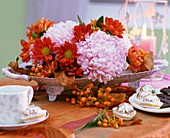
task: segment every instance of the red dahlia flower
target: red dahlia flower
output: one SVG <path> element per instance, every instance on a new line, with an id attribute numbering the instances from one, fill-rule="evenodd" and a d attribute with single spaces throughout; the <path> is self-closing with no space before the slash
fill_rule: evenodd
<path id="1" fill-rule="evenodd" d="M 83 75 L 83 71 L 80 66 L 80 64 L 79 66 L 76 59 L 72 66 L 65 67 L 64 69 L 65 73 L 67 76 L 71 76 L 82 77 Z"/>
<path id="2" fill-rule="evenodd" d="M 39 60 L 47 61 L 52 60 L 53 56 L 53 51 L 55 51 L 55 47 L 53 46 L 55 46 L 55 42 L 52 42 L 50 38 L 48 37 L 49 38 L 44 37 L 42 40 L 38 38 L 37 38 L 33 47 L 31 50 L 32 52 L 32 59 Z"/>
<path id="3" fill-rule="evenodd" d="M 29 41 L 21 40 L 20 43 L 22 46 L 22 50 L 21 48 L 22 52 L 20 55 L 20 57 L 21 57 L 23 62 L 28 62 L 30 59 L 30 46 L 32 43 L 32 41 Z"/>
<path id="4" fill-rule="evenodd" d="M 91 29 L 91 25 L 90 24 L 86 25 L 83 23 L 84 24 L 80 24 L 74 27 L 74 36 L 71 41 L 75 43 L 75 42 L 84 41 L 85 41 L 85 36 L 88 32 L 89 34 L 89 35 L 94 31 Z"/>
<path id="5" fill-rule="evenodd" d="M 77 46 L 78 45 L 67 42 L 63 43 L 65 44 L 59 46 L 59 47 L 56 48 L 56 60 L 60 62 L 59 63 L 61 67 L 66 66 L 64 67 L 72 65 L 74 62 L 77 56 L 79 56 L 79 54 L 77 54 Z"/>

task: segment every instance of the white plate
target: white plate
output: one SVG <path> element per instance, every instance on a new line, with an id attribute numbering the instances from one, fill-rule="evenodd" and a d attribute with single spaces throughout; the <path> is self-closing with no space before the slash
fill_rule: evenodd
<path id="1" fill-rule="evenodd" d="M 170 113 L 170 108 L 154 109 L 149 108 L 145 108 L 136 103 L 135 101 L 137 94 L 136 92 L 135 94 L 134 94 L 129 98 L 129 102 L 133 105 L 134 108 L 144 111 L 154 113 Z"/>
<path id="2" fill-rule="evenodd" d="M 161 92 L 160 93 L 160 88 L 154 88 L 155 91 L 154 94 L 160 94 Z M 141 88 L 142 87 L 140 87 L 136 89 L 136 93 L 139 93 Z"/>
<path id="3" fill-rule="evenodd" d="M 49 113 L 47 112 L 45 117 L 39 120 L 32 122 L 27 123 L 13 124 L 2 124 L 4 125 L 0 124 L 0 129 L 3 130 L 15 130 L 24 128 L 30 125 L 36 124 L 41 122 L 47 119 L 49 115 Z"/>

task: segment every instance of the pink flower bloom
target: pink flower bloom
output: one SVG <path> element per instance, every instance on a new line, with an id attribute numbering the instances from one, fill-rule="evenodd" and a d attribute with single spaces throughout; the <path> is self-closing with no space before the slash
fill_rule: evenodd
<path id="1" fill-rule="evenodd" d="M 43 37 L 50 37 L 53 42 L 56 42 L 56 46 L 57 46 L 61 45 L 65 43 L 65 41 L 69 41 L 74 37 L 73 33 L 73 29 L 76 24 L 77 26 L 76 22 L 70 21 L 69 20 L 64 23 L 64 22 L 57 23 L 55 24 L 47 30 Z"/>
<path id="2" fill-rule="evenodd" d="M 86 35 L 85 40 L 87 41 L 84 41 L 77 43 L 78 48 L 78 52 L 80 55 L 78 58 L 78 64 L 80 64 L 82 69 L 84 72 L 84 74 L 88 75 L 88 79 L 90 79 L 93 81 L 97 80 L 100 82 L 104 82 L 106 85 L 107 81 L 109 81 L 113 79 L 113 78 L 121 75 L 123 70 L 125 70 L 127 66 L 126 57 L 128 50 L 131 45 L 130 41 L 127 36 L 122 36 L 124 37 L 123 39 L 119 38 L 116 36 L 111 36 L 102 31 L 97 31 L 90 35 Z"/>

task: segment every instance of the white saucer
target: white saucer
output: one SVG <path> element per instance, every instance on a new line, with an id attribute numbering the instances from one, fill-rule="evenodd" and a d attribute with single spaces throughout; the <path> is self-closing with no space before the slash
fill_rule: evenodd
<path id="1" fill-rule="evenodd" d="M 166 108 L 159 109 L 145 108 L 139 105 L 136 101 L 137 93 L 133 94 L 129 99 L 129 101 L 133 106 L 135 108 L 146 112 L 155 113 L 170 113 L 170 107 Z"/>
<path id="2" fill-rule="evenodd" d="M 32 122 L 27 123 L 13 124 L 0 124 L 0 129 L 3 130 L 15 130 L 24 128 L 30 125 L 36 124 L 41 122 L 47 119 L 49 115 L 49 113 L 47 112 L 45 117 L 39 120 Z"/>
<path id="3" fill-rule="evenodd" d="M 132 120 L 136 114 L 136 113 L 135 109 L 134 112 L 133 116 L 129 117 L 131 116 L 128 116 L 124 115 L 124 117 L 122 116 L 123 115 L 118 112 L 117 111 L 117 107 L 115 107 L 112 109 L 115 114 L 116 117 L 118 118 L 122 118 L 124 120 Z"/>

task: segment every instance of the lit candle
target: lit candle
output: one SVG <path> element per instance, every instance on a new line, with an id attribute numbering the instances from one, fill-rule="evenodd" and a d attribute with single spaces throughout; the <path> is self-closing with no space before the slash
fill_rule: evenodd
<path id="1" fill-rule="evenodd" d="M 155 36 L 149 36 L 147 35 L 147 31 L 146 24 L 143 24 L 142 31 L 141 41 L 138 45 L 136 44 L 134 39 L 136 38 L 133 37 L 131 38 L 132 44 L 136 47 L 143 49 L 143 50 L 148 52 L 152 51 L 155 56 L 156 54 L 156 42 L 157 40 Z"/>

